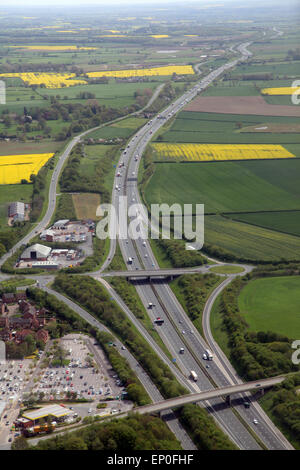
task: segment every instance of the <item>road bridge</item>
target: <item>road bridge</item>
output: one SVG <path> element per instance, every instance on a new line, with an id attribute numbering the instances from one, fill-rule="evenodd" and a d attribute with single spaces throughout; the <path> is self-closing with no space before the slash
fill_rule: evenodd
<path id="1" fill-rule="evenodd" d="M 278 376 L 276 377 L 270 378 L 257 381 L 253 381 L 237 385 L 224 387 L 207 391 L 191 394 L 169 399 L 149 405 L 146 405 L 133 410 L 141 414 L 163 412 L 161 411 L 183 406 L 190 403 L 195 403 L 202 401 L 210 400 L 214 398 L 218 398 L 225 397 L 230 404 L 230 397 L 234 394 L 238 394 L 255 390 L 256 391 L 264 391 L 264 390 L 282 382 L 286 378 L 283 376 Z"/>

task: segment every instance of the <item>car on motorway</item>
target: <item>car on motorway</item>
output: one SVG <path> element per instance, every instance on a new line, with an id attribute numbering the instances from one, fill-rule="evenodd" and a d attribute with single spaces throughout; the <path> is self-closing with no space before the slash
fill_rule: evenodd
<path id="1" fill-rule="evenodd" d="M 254 417 L 253 422 L 256 426 L 258 424 L 258 420 L 255 418 Z"/>
<path id="2" fill-rule="evenodd" d="M 204 352 L 202 358 L 205 360 L 207 360 L 207 356 Z"/>

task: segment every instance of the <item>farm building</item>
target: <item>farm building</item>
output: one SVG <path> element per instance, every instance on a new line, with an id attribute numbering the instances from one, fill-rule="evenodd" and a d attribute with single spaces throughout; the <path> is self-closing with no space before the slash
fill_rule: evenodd
<path id="1" fill-rule="evenodd" d="M 14 202 L 10 204 L 8 208 L 8 216 L 13 218 L 14 221 L 18 220 L 19 221 L 23 221 L 25 217 L 25 204 L 22 202 Z"/>
<path id="2" fill-rule="evenodd" d="M 51 248 L 43 245 L 37 244 L 35 244 L 25 249 L 21 256 L 21 260 L 28 261 L 36 260 L 41 261 L 46 261 L 51 252 Z"/>

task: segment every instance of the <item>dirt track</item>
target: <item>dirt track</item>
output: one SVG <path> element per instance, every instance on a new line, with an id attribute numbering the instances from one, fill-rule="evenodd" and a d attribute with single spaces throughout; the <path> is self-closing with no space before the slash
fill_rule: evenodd
<path id="1" fill-rule="evenodd" d="M 234 114 L 243 114 L 269 116 L 291 116 L 300 117 L 300 107 L 295 105 L 272 105 L 265 102 L 262 96 L 240 96 L 234 97 L 230 96 L 216 97 L 202 97 L 200 96 L 191 102 L 185 109 L 185 111 L 204 112 Z"/>

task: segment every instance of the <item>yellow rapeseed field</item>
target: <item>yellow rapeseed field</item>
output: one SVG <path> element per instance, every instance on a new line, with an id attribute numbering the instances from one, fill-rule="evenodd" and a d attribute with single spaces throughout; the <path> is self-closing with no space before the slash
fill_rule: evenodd
<path id="1" fill-rule="evenodd" d="M 76 76 L 74 73 L 39 73 L 8 73 L 0 74 L 0 77 L 13 78 L 19 78 L 30 85 L 39 85 L 44 84 L 48 88 L 59 88 L 85 84 L 88 83 L 84 80 L 76 79 L 71 79 Z"/>
<path id="2" fill-rule="evenodd" d="M 200 144 L 178 143 L 153 143 L 152 146 L 157 153 L 158 158 L 167 160 L 169 159 L 193 161 L 214 161 L 235 160 L 289 158 L 296 157 L 280 145 L 262 144 L 254 144 L 250 145 L 246 144 Z"/>
<path id="3" fill-rule="evenodd" d="M 300 87 L 280 87 L 276 88 L 266 88 L 261 90 L 261 93 L 264 95 L 292 95 L 295 91 L 299 90 L 300 92 Z"/>
<path id="4" fill-rule="evenodd" d="M 87 73 L 88 77 L 93 78 L 104 77 L 114 77 L 121 78 L 130 77 L 153 76 L 161 76 L 172 75 L 173 73 L 185 75 L 190 74 L 194 74 L 193 66 L 189 65 L 185 65 L 183 66 L 167 66 L 139 69 L 116 70 L 108 71 L 103 71 L 91 72 Z"/>
<path id="5" fill-rule="evenodd" d="M 52 153 L 45 153 L 43 154 L 13 155 L 5 156 L 0 156 L 0 184 L 16 184 L 20 183 L 22 179 L 26 179 L 29 183 L 31 174 L 37 174 L 40 169 L 54 154 Z"/>

